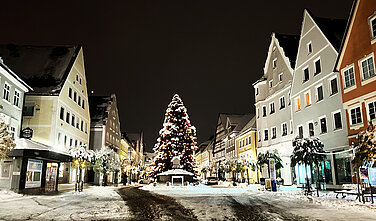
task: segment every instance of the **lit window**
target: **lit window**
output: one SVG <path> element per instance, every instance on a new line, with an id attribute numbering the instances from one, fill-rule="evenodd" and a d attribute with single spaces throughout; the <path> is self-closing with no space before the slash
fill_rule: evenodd
<path id="1" fill-rule="evenodd" d="M 304 73 L 303 78 L 303 82 L 305 82 L 309 80 L 309 71 L 308 67 L 304 69 L 303 72 Z"/>
<path id="2" fill-rule="evenodd" d="M 317 91 L 316 92 L 316 101 L 319 101 L 323 100 L 323 86 L 322 85 L 316 88 Z"/>
<path id="3" fill-rule="evenodd" d="M 357 108 L 354 108 L 350 110 L 351 122 L 352 125 L 360 123 L 362 123 L 361 111 L 360 107 L 355 107 Z"/>
<path id="4" fill-rule="evenodd" d="M 364 80 L 372 77 L 375 76 L 375 69 L 374 65 L 373 56 L 371 56 L 361 61 L 361 67 L 362 65 L 361 71 L 362 69 L 363 78 Z"/>
<path id="5" fill-rule="evenodd" d="M 305 94 L 306 106 L 310 106 L 311 104 L 310 93 L 308 92 Z"/>
<path id="6" fill-rule="evenodd" d="M 14 96 L 13 105 L 17 106 L 18 108 L 19 106 L 20 96 L 20 92 L 16 90 L 14 92 Z"/>
<path id="7" fill-rule="evenodd" d="M 298 97 L 297 99 L 296 97 L 295 103 L 296 107 L 296 111 L 297 111 L 301 110 L 301 106 L 300 97 Z"/>
<path id="8" fill-rule="evenodd" d="M 370 121 L 371 120 L 376 119 L 376 101 L 372 102 L 368 104 L 369 110 Z"/>
<path id="9" fill-rule="evenodd" d="M 4 83 L 3 100 L 4 99 L 8 101 L 10 101 L 10 85 L 6 83 Z"/>
<path id="10" fill-rule="evenodd" d="M 353 67 L 351 67 L 347 69 L 343 72 L 344 76 L 345 84 L 345 88 L 351 87 L 351 86 L 355 85 L 355 80 L 354 71 Z"/>

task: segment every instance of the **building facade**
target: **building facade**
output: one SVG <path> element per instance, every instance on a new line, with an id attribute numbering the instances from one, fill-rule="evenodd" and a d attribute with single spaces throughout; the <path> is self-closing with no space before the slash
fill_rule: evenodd
<path id="1" fill-rule="evenodd" d="M 3 63 L 3 60 L 0 60 L 0 118 L 8 127 L 9 132 L 14 139 L 18 139 L 20 135 L 21 126 L 22 118 L 22 109 L 24 102 L 24 94 L 32 90 L 30 86 L 29 86 L 20 78 L 9 68 Z M 11 184 L 13 175 L 13 160 L 10 158 L 6 159 L 0 159 L 0 188 L 11 188 Z"/>
<path id="2" fill-rule="evenodd" d="M 241 165 L 245 165 L 245 172 L 241 173 L 239 178 L 242 182 L 253 183 L 257 183 L 259 178 L 257 170 L 253 171 L 252 170 L 256 164 L 257 160 L 257 155 L 256 151 L 257 143 L 257 134 L 256 119 L 255 115 L 243 128 L 236 137 L 235 141 L 237 153 L 237 161 L 243 164 Z"/>
<path id="3" fill-rule="evenodd" d="M 284 184 L 291 185 L 293 181 L 294 172 L 290 165 L 291 163 L 290 157 L 293 149 L 292 142 L 293 136 L 293 129 L 291 115 L 290 91 L 293 77 L 293 72 L 295 65 L 296 56 L 298 47 L 299 37 L 294 35 L 286 35 L 273 33 L 271 39 L 264 68 L 264 73 L 261 79 L 253 84 L 255 92 L 255 100 L 258 141 L 257 153 L 273 152 L 277 151 L 283 162 L 283 167 L 277 175 L 284 179 Z M 268 177 L 268 168 L 263 166 L 262 171 L 262 177 Z"/>
<path id="4" fill-rule="evenodd" d="M 370 121 L 376 124 L 376 84 L 375 63 L 376 41 L 376 0 L 355 0 L 351 14 L 349 18 L 348 23 L 336 66 L 336 68 L 340 73 L 341 90 L 343 94 L 342 99 L 345 111 L 347 127 L 348 137 L 348 145 L 357 145 L 357 134 L 361 131 L 365 130 Z"/>
<path id="5" fill-rule="evenodd" d="M 294 133 L 294 137 L 318 137 L 324 144 L 324 151 L 332 153 L 349 149 L 348 141 L 346 141 L 347 133 L 347 125 L 345 115 L 342 106 L 342 94 L 339 88 L 339 75 L 334 68 L 343 34 L 345 29 L 346 21 L 341 19 L 331 19 L 314 17 L 308 10 L 305 10 L 302 23 L 301 34 L 298 53 L 291 91 L 292 113 Z M 328 154 L 326 159 L 319 168 L 321 173 L 317 175 L 317 171 L 311 168 L 307 168 L 309 177 L 312 175 L 315 181 L 318 176 L 325 178 L 325 182 L 329 184 L 341 184 L 351 182 L 351 173 L 350 158 L 348 154 Z M 306 183 L 306 170 L 304 165 L 297 165 L 295 169 L 297 173 L 297 184 Z"/>
<path id="6" fill-rule="evenodd" d="M 120 161 L 120 150 L 121 136 L 120 123 L 117 105 L 117 102 L 115 94 L 111 94 L 110 96 L 89 96 L 90 113 L 91 117 L 90 138 L 89 149 L 94 151 L 98 151 L 106 146 L 110 148 L 114 151 L 115 155 L 110 157 L 119 158 Z M 94 170 L 89 170 L 88 182 L 96 184 L 101 184 L 104 177 L 103 174 L 94 173 Z M 107 183 L 115 183 L 118 179 L 119 173 L 115 173 L 111 172 L 107 177 Z"/>

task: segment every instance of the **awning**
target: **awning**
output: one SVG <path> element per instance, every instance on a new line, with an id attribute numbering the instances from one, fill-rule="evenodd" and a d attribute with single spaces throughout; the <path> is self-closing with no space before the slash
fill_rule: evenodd
<path id="1" fill-rule="evenodd" d="M 15 140 L 16 147 L 7 155 L 10 157 L 27 157 L 31 158 L 47 160 L 59 162 L 69 162 L 73 161 L 71 156 L 68 152 L 64 151 L 60 151 L 56 150 L 50 146 L 31 140 L 23 138 L 20 138 Z"/>
<path id="2" fill-rule="evenodd" d="M 167 171 L 166 171 L 159 174 L 157 174 L 157 176 L 164 175 L 185 175 L 194 176 L 194 174 L 185 170 L 179 169 L 172 169 Z"/>

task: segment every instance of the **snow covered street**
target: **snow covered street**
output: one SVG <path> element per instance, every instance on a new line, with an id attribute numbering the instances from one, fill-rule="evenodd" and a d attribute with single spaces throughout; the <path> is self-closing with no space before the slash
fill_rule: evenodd
<path id="1" fill-rule="evenodd" d="M 23 195 L 14 193 L 10 191 L 0 191 L 0 220 L 102 220 L 104 219 L 109 220 L 124 219 L 124 217 L 129 217 L 129 211 L 123 200 L 116 192 L 116 188 L 108 186 L 109 187 L 90 186 L 82 192 L 76 192 L 72 191 L 64 192 L 54 195 Z"/>
<path id="2" fill-rule="evenodd" d="M 0 220 L 252 220 L 256 221 L 271 220 L 373 220 L 376 215 L 376 207 L 369 203 L 363 204 L 353 201 L 349 201 L 342 199 L 336 199 L 331 194 L 327 194 L 320 198 L 303 196 L 297 192 L 296 188 L 286 188 L 276 193 L 258 190 L 258 185 L 229 187 L 224 185 L 207 186 L 203 185 L 195 186 L 185 186 L 147 185 L 143 186 L 133 185 L 129 186 L 111 187 L 88 186 L 83 192 L 77 193 L 73 191 L 63 191 L 54 195 L 23 195 L 4 190 L 0 191 Z"/>

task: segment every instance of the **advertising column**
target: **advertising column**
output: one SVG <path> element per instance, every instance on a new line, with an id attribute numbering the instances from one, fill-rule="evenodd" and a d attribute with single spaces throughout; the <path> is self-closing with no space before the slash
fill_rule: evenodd
<path id="1" fill-rule="evenodd" d="M 270 179 L 271 177 L 271 188 L 273 192 L 276 192 L 277 191 L 276 184 L 276 177 L 275 164 L 275 160 L 274 158 L 270 158 L 269 161 Z"/>

